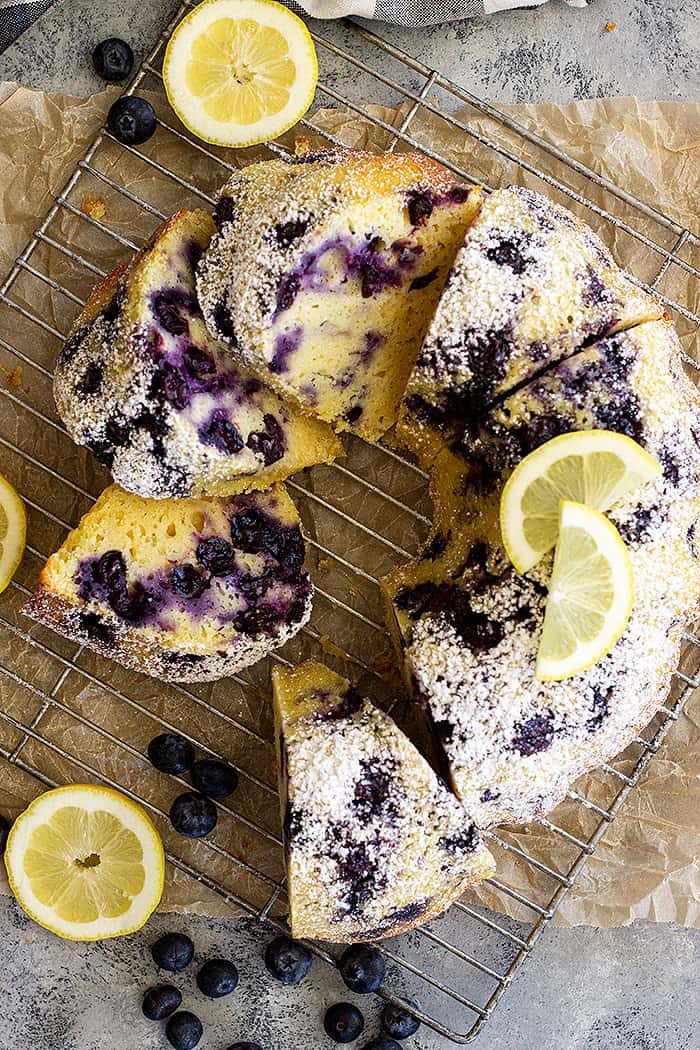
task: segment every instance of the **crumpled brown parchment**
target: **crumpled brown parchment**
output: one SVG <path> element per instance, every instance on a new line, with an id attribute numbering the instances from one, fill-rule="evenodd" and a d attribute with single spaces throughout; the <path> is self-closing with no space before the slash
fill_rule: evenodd
<path id="1" fill-rule="evenodd" d="M 22 727 L 41 717 L 14 766 L 0 758 L 0 810 L 16 815 L 43 787 L 29 772 L 36 768 L 55 781 L 90 779 L 91 769 L 149 800 L 167 847 L 203 879 L 170 864 L 164 908 L 214 915 L 230 914 L 238 896 L 260 907 L 282 875 L 279 851 L 270 838 L 279 834 L 269 736 L 268 667 L 263 663 L 236 680 L 183 692 L 131 675 L 32 626 L 19 613 L 24 594 L 10 587 L 2 598 L 2 616 L 44 643 L 51 652 L 41 653 L 1 628 L 2 662 L 16 678 L 0 676 L 0 746 L 7 754 L 24 741 Z M 700 704 L 697 693 L 581 873 L 558 913 L 558 923 L 615 926 L 640 918 L 700 925 L 697 818 L 700 802 Z M 312 571 L 321 590 L 348 602 L 366 618 L 352 623 L 319 592 L 313 624 L 317 642 L 297 639 L 286 652 L 290 659 L 315 654 L 343 668 L 338 645 L 355 655 L 354 671 L 386 700 L 398 690 L 388 646 L 368 624 L 381 620 L 381 605 L 371 587 L 365 588 L 323 549 L 330 547 L 375 576 L 417 547 L 426 525 L 324 467 L 314 469 L 292 491 L 313 540 Z M 696 225 L 700 162 L 700 105 L 670 102 L 645 103 L 624 99 L 502 107 L 510 117 L 685 226 Z M 25 403 L 54 418 L 49 378 L 15 360 L 3 340 L 50 370 L 57 343 L 0 303 L 0 378 L 13 397 L 0 399 L 0 441 L 16 442 L 79 486 L 66 495 L 25 460 L 15 462 L 6 444 L 0 444 L 0 469 L 16 480 L 24 496 L 52 510 L 56 521 L 30 511 L 30 550 L 17 580 L 30 587 L 45 555 L 61 541 L 61 521 L 75 522 L 90 502 L 82 494 L 100 492 L 106 473 L 56 432 L 24 414 Z M 7 272 L 101 124 L 113 91 L 82 99 L 44 94 L 6 83 L 0 86 L 0 275 Z M 160 816 L 181 788 L 154 772 L 141 756 L 156 728 L 149 711 L 183 728 L 214 751 L 230 754 L 245 771 L 234 805 L 248 825 L 223 813 L 212 844 L 186 842 L 173 834 Z M 586 179 L 487 115 L 467 107 L 462 116 L 483 140 L 495 141 L 526 164 L 538 166 L 671 249 L 679 235 Z M 411 120 L 410 135 L 493 187 L 520 181 L 573 206 L 564 195 L 441 117 L 422 111 Z M 78 211 L 101 219 L 128 239 L 141 242 L 157 223 L 101 181 L 83 179 L 71 199 Z M 200 204 L 196 194 L 159 180 L 158 173 L 106 145 L 99 168 L 167 213 L 182 205 Z M 354 441 L 347 462 L 352 471 L 424 515 L 430 512 L 422 482 L 412 473 Z M 125 247 L 107 240 L 77 216 L 62 213 L 50 231 L 61 243 L 78 248 L 105 270 L 125 254 Z M 212 193 L 224 175 L 175 138 L 158 138 L 143 149 Z M 620 262 L 644 279 L 652 279 L 664 258 L 574 203 L 573 208 L 602 232 Z M 314 114 L 314 123 L 350 145 L 386 149 L 393 137 L 352 112 L 327 110 Z M 577 853 L 538 825 L 504 832 L 509 841 L 564 872 Z M 45 285 L 17 282 L 12 295 L 65 332 L 77 307 Z M 546 900 L 557 886 L 500 849 L 498 878 L 536 900 Z M 698 312 L 700 289 L 684 271 L 672 266 L 659 284 L 662 291 Z M 44 258 L 44 270 L 84 299 L 89 291 L 84 273 L 63 256 Z M 550 818 L 574 834 L 588 838 L 593 826 L 591 814 L 568 802 Z M 485 885 L 474 890 L 472 899 L 518 918 L 533 918 L 512 899 Z M 578 788 L 586 797 L 610 802 L 610 779 L 595 772 Z M 686 352 L 698 355 L 692 325 L 676 317 Z M 370 107 L 388 126 L 397 127 L 408 111 Z M 53 656 L 72 656 L 88 675 L 69 674 Z M 227 902 L 207 886 L 207 879 L 218 879 L 232 894 Z M 235 871 L 220 848 L 233 851 L 248 866 Z M 350 520 L 340 519 L 324 505 L 329 494 Z M 683 257 L 698 266 L 698 248 L 685 246 Z M 393 548 L 372 539 L 373 530 L 390 538 Z M 43 713 L 42 700 L 49 691 L 56 702 Z M 105 732 L 97 735 L 87 722 L 98 722 Z"/>

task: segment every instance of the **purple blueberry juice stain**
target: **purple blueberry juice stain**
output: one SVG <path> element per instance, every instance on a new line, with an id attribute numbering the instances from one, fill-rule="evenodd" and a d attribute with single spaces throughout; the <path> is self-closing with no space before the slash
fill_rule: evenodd
<path id="1" fill-rule="evenodd" d="M 225 412 L 221 409 L 215 409 L 199 431 L 199 435 L 202 442 L 215 448 L 224 455 L 236 455 L 244 446 L 243 439 L 237 427 L 227 417 Z"/>
<path id="2" fill-rule="evenodd" d="M 269 366 L 271 371 L 276 374 L 280 374 L 288 370 L 288 359 L 301 345 L 303 334 L 303 330 L 302 326 L 298 325 L 289 331 L 282 332 L 277 335 L 274 343 L 272 359 Z"/>
<path id="3" fill-rule="evenodd" d="M 302 291 L 330 293 L 340 291 L 350 277 L 360 279 L 362 297 L 369 298 L 380 293 L 389 287 L 400 288 L 403 282 L 403 275 L 415 267 L 416 258 L 422 248 L 411 249 L 401 243 L 398 260 L 380 248 L 381 242 L 374 234 L 368 234 L 363 238 L 354 238 L 347 235 L 339 235 L 325 240 L 315 248 L 304 253 L 297 267 L 283 275 L 278 282 L 272 321 L 289 308 Z M 334 271 L 332 277 L 322 264 L 332 255 L 338 256 L 339 279 Z M 390 250 L 396 252 L 396 247 L 401 242 L 396 242 Z"/>
<path id="4" fill-rule="evenodd" d="M 516 750 L 524 757 L 528 757 L 548 749 L 552 742 L 554 735 L 554 715 L 552 711 L 548 710 L 515 726 L 515 734 L 511 742 L 511 747 Z"/>

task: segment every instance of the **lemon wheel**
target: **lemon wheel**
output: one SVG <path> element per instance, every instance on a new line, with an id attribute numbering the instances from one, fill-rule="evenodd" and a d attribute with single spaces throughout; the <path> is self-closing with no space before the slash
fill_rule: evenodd
<path id="1" fill-rule="evenodd" d="M 274 139 L 297 123 L 312 103 L 317 81 L 317 59 L 311 36 L 303 21 L 284 6 L 271 0 L 205 0 L 180 22 L 172 34 L 164 58 L 163 77 L 168 99 L 181 121 L 199 138 L 222 146 L 243 147 Z"/>
<path id="2" fill-rule="evenodd" d="M 527 572 L 557 543 L 560 501 L 567 500 L 582 503 L 605 512 L 625 494 L 638 488 L 662 472 L 658 461 L 631 438 L 616 432 L 604 430 L 573 431 L 552 439 L 522 459 L 505 484 L 501 499 L 500 520 L 503 543 L 510 560 L 519 572 Z"/>
<path id="3" fill-rule="evenodd" d="M 623 633 L 629 620 L 633 603 L 633 570 L 629 553 L 613 523 L 597 510 L 572 501 L 563 501 L 560 510 L 559 533 L 536 668 L 536 677 L 543 681 L 558 681 L 583 672 L 607 654 Z"/>
<path id="4" fill-rule="evenodd" d="M 22 559 L 26 541 L 26 514 L 23 502 L 14 487 L 0 474 L 0 594 L 8 586 Z"/>
<path id="5" fill-rule="evenodd" d="M 8 837 L 5 858 L 10 887 L 22 909 L 41 926 L 62 937 L 83 942 L 125 935 L 142 927 L 161 899 L 164 882 L 164 851 L 157 830 L 142 808 L 115 790 L 93 785 L 73 785 L 49 791 L 34 800 L 15 822 Z"/>

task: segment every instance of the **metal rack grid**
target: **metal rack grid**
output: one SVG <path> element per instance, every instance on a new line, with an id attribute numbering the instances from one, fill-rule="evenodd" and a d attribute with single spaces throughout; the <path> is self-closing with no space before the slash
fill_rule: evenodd
<path id="1" fill-rule="evenodd" d="M 50 400 L 51 360 L 92 284 L 112 266 L 110 251 L 127 253 L 140 245 L 124 232 L 134 222 L 142 240 L 183 199 L 211 207 L 215 188 L 234 167 L 224 153 L 194 141 L 162 104 L 154 151 L 118 146 L 107 130 L 101 130 L 0 288 L 0 369 L 15 376 L 15 365 L 27 370 L 36 389 L 1 386 L 0 445 L 10 478 L 19 479 L 33 522 L 25 565 L 0 602 L 0 689 L 13 682 L 13 703 L 0 709 L 0 756 L 43 786 L 84 775 L 113 785 L 144 804 L 163 830 L 169 864 L 244 912 L 284 930 L 284 880 L 279 856 L 279 827 L 272 813 L 276 795 L 269 756 L 267 715 L 251 701 L 226 702 L 215 689 L 175 686 L 164 692 L 40 628 L 29 629 L 18 613 L 42 562 L 93 499 L 106 478 L 81 451 L 72 448 Z M 569 851 L 561 868 L 552 865 L 547 848 L 523 849 L 506 829 L 489 835 L 491 848 L 512 874 L 488 880 L 490 887 L 521 911 L 517 922 L 464 898 L 441 921 L 382 947 L 392 965 L 381 994 L 392 1001 L 420 1000 L 415 1013 L 427 1026 L 457 1043 L 468 1043 L 480 1030 L 670 729 L 699 680 L 700 640 L 688 634 L 689 644 L 667 705 L 620 759 L 603 767 L 588 795 L 572 789 L 562 812 L 538 822 L 549 843 Z M 484 182 L 422 141 L 419 125 L 427 114 L 500 160 L 511 162 L 607 231 L 640 245 L 651 268 L 639 275 L 639 284 L 650 286 L 682 323 L 700 324 L 700 318 L 673 298 L 673 276 L 696 282 L 700 275 L 692 260 L 700 238 L 640 200 L 369 29 L 347 19 L 343 47 L 325 37 L 319 23 L 312 24 L 322 70 L 317 97 L 370 120 L 390 151 L 402 147 L 422 149 L 467 181 Z M 410 556 L 430 520 L 423 474 L 388 448 L 373 451 L 395 472 L 393 489 L 367 469 L 359 443 L 353 443 L 346 463 L 312 470 L 289 485 L 317 514 L 352 525 L 387 565 Z M 231 802 L 219 804 L 221 834 L 191 845 L 169 834 L 163 785 L 142 785 L 145 741 L 163 728 L 186 733 L 201 750 L 214 755 L 225 732 L 228 756 L 238 769 L 242 787 Z M 318 530 L 306 528 L 316 559 L 331 559 L 341 572 L 340 584 L 317 587 L 323 611 L 302 633 L 302 654 L 321 649 L 346 663 L 381 695 L 385 676 L 363 656 L 386 647 L 383 625 L 370 595 L 380 574 L 336 551 Z M 333 502 L 333 479 L 339 472 L 358 489 L 362 505 L 389 501 L 416 526 L 410 546 L 377 532 L 371 522 Z M 162 92 L 158 65 L 171 29 L 191 4 L 185 3 L 178 11 L 128 88 Z M 338 615 L 365 632 L 353 652 L 328 647 L 326 627 Z M 125 156 L 160 181 L 157 199 L 126 186 L 120 165 Z M 202 161 L 202 179 L 188 180 L 166 161 L 166 141 Z M 79 193 L 96 187 L 111 195 L 116 220 L 84 212 Z M 128 711 L 128 729 L 119 740 L 100 723 L 100 700 Z M 397 125 L 362 107 L 370 82 L 383 100 L 402 105 Z M 64 234 L 69 219 L 88 223 L 98 241 L 85 249 Z M 229 681 L 247 699 L 263 687 L 254 669 Z M 48 463 L 36 454 L 36 435 L 55 436 L 56 456 Z M 273 659 L 288 664 L 299 655 L 293 643 Z M 309 134 L 320 134 L 313 113 L 300 123 Z M 524 893 L 517 869 L 527 869 L 530 889 Z M 315 945 L 316 954 L 332 964 L 333 953 Z M 283 154 L 289 146 L 271 142 L 266 149 Z M 566 830 L 571 816 L 587 833 Z M 357 99 L 338 89 L 338 83 L 355 88 Z M 183 729 L 186 718 L 195 721 L 196 734 Z M 336 136 L 324 130 L 322 138 L 339 145 Z M 466 107 L 467 116 L 453 114 L 454 105 Z M 185 780 L 168 778 L 176 791 Z M 51 508 L 44 503 L 50 485 Z"/>

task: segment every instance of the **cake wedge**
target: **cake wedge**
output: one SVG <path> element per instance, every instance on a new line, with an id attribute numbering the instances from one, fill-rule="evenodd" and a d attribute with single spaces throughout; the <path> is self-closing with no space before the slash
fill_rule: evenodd
<path id="1" fill-rule="evenodd" d="M 309 661 L 294 669 L 274 667 L 273 686 L 292 936 L 340 942 L 367 941 L 394 936 L 437 917 L 472 884 L 493 874 L 493 862 L 468 814 L 405 735 L 388 715 L 360 696 L 346 679 L 319 663 Z"/>

